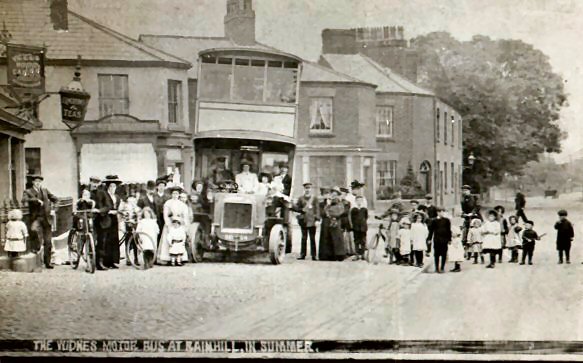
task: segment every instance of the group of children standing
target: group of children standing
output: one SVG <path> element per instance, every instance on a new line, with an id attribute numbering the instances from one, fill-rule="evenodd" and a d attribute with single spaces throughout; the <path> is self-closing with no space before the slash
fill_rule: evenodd
<path id="1" fill-rule="evenodd" d="M 389 257 L 389 264 L 412 265 L 419 267 L 423 267 L 423 257 L 427 250 L 427 241 L 429 234 L 426 215 L 422 212 L 414 213 L 401 217 L 401 213 L 399 210 L 395 209 L 390 212 L 390 219 L 388 225 L 382 233 L 382 239 L 372 238 L 368 246 L 368 261 L 377 264 L 385 257 Z"/>
<path id="2" fill-rule="evenodd" d="M 486 267 L 490 269 L 494 268 L 497 262 L 502 262 L 504 248 L 509 250 L 508 262 L 523 265 L 533 265 L 533 258 L 536 243 L 546 234 L 539 235 L 534 229 L 534 221 L 525 219 L 521 225 L 516 214 L 505 218 L 503 206 L 498 206 L 488 212 L 486 220 L 475 218 L 470 221 L 467 236 L 463 242 L 462 228 L 452 225 L 443 208 L 436 208 L 438 216 L 430 219 L 424 211 L 414 211 L 406 214 L 394 209 L 384 215 L 390 214 L 389 226 L 383 226 L 381 233 L 383 237 L 381 241 L 375 238 L 371 239 L 367 247 L 368 261 L 377 264 L 388 256 L 389 264 L 404 265 L 422 267 L 424 254 L 428 256 L 433 246 L 436 272 L 443 272 L 446 261 L 454 264 L 452 272 L 461 272 L 461 263 L 466 260 L 473 260 L 473 264 L 485 264 L 485 255 L 489 255 L 489 262 Z M 573 225 L 567 218 L 568 214 L 565 209 L 558 211 L 559 220 L 553 225 L 557 232 L 557 249 L 559 257 L 558 263 L 570 263 L 570 249 L 574 234 Z"/>

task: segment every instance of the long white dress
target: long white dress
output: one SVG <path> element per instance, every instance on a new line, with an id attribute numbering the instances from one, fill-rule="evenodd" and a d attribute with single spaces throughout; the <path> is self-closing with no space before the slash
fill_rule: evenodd
<path id="1" fill-rule="evenodd" d="M 26 250 L 25 238 L 28 237 L 28 231 L 25 223 L 19 220 L 15 221 L 11 220 L 6 223 L 6 242 L 4 247 L 5 251 L 12 252 L 25 252 Z"/>
<path id="2" fill-rule="evenodd" d="M 156 219 L 141 219 L 138 223 L 136 230 L 137 232 L 141 232 L 149 236 L 151 240 L 145 239 L 142 240 L 142 248 L 145 250 L 154 250 L 155 245 L 159 232 L 159 227 Z"/>
<path id="3" fill-rule="evenodd" d="M 488 251 L 496 251 L 502 249 L 501 233 L 501 229 L 499 221 L 488 221 L 483 224 L 481 228 L 483 241 L 483 250 L 487 252 Z"/>
<path id="4" fill-rule="evenodd" d="M 187 205 L 181 201 L 176 199 L 167 200 L 164 205 L 163 210 L 165 225 L 163 229 L 157 258 L 159 263 L 162 263 L 171 261 L 170 254 L 170 244 L 167 237 L 168 231 L 168 227 L 172 222 L 172 218 L 175 217 L 179 218 L 183 227 L 188 228 L 189 210 Z M 188 255 L 185 248 L 182 258 L 183 261 L 188 261 Z"/>
<path id="5" fill-rule="evenodd" d="M 403 228 L 402 227 L 399 231 L 398 237 L 399 241 L 399 253 L 402 255 L 407 255 L 411 253 L 412 238 L 411 229 Z"/>
<path id="6" fill-rule="evenodd" d="M 429 232 L 427 226 L 423 223 L 417 222 L 412 224 L 411 228 L 412 250 L 415 251 L 426 251 L 427 247 L 427 240 Z"/>

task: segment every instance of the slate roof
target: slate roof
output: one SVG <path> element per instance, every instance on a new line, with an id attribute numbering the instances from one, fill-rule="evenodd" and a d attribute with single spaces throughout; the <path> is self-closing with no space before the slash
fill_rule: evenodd
<path id="1" fill-rule="evenodd" d="M 50 16 L 49 2 L 44 0 L 0 0 L 0 20 L 6 23 L 6 28 L 12 36 L 11 42 L 39 46 L 47 46 L 47 60 L 75 60 L 79 53 L 85 61 L 89 60 L 102 61 L 123 61 L 132 62 L 139 66 L 141 62 L 153 66 L 163 66 L 183 68 L 190 68 L 192 64 L 180 58 L 151 47 L 94 21 L 86 18 L 68 9 L 68 31 L 54 31 Z"/>
<path id="2" fill-rule="evenodd" d="M 230 48 L 249 49 L 282 52 L 281 50 L 258 42 L 250 46 L 242 46 L 225 37 L 208 37 L 186 36 L 160 35 L 144 34 L 139 37 L 140 41 L 151 46 L 187 60 L 193 64 L 197 61 L 199 52 L 203 50 L 215 48 Z M 301 81 L 306 82 L 329 82 L 352 83 L 368 83 L 332 69 L 325 67 L 313 62 L 303 60 L 304 65 L 302 74 Z M 190 77 L 197 78 L 198 68 L 195 66 L 189 70 Z"/>
<path id="3" fill-rule="evenodd" d="M 433 92 L 420 87 L 394 72 L 390 69 L 381 65 L 364 55 L 360 54 L 325 54 L 320 57 L 325 63 L 330 65 L 334 69 L 366 82 L 372 83 L 378 85 L 377 92 L 398 93 L 409 93 L 430 96 L 436 96 Z"/>

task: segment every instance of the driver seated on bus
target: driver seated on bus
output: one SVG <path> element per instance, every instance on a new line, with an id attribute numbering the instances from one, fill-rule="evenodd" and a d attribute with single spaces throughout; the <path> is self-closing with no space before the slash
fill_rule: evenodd
<path id="1" fill-rule="evenodd" d="M 238 189 L 239 193 L 254 194 L 257 192 L 259 185 L 258 176 L 254 173 L 250 172 L 251 164 L 250 160 L 242 160 L 241 162 L 242 172 L 236 175 L 235 180 L 238 185 Z"/>
<path id="2" fill-rule="evenodd" d="M 216 166 L 211 175 L 209 179 L 209 186 L 214 189 L 218 187 L 221 182 L 228 181 L 233 181 L 234 179 L 232 172 L 226 168 L 226 158 L 221 156 L 215 159 L 215 164 Z"/>

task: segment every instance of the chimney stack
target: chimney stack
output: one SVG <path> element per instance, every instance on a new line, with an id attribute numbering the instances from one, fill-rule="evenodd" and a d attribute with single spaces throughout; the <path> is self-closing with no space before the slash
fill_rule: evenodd
<path id="1" fill-rule="evenodd" d="M 252 0 L 227 0 L 227 13 L 224 18 L 224 28 L 225 36 L 230 39 L 235 43 L 239 45 L 252 45 L 256 43 L 255 32 L 255 13 L 252 6 Z"/>
<path id="2" fill-rule="evenodd" d="M 68 0 L 50 0 L 50 15 L 51 21 L 53 25 L 53 29 L 59 31 L 68 31 Z"/>

